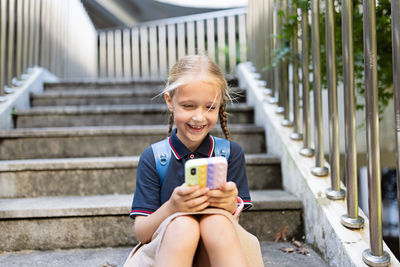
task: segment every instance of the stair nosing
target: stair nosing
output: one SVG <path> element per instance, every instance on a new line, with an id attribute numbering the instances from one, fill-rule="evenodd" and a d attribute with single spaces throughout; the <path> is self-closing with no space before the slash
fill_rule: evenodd
<path id="1" fill-rule="evenodd" d="M 28 109 L 19 109 L 14 112 L 18 116 L 41 115 L 66 115 L 89 114 L 93 114 L 114 113 L 121 113 L 140 112 L 144 113 L 149 112 L 167 112 L 167 108 L 165 104 L 129 104 L 125 105 L 101 105 L 79 106 L 44 106 L 32 107 Z M 236 104 L 227 105 L 227 109 L 228 113 L 234 111 L 249 111 L 253 110 L 253 107 L 246 104 L 238 103 Z"/>
<path id="2" fill-rule="evenodd" d="M 28 219 L 41 218 L 78 217 L 104 216 L 111 215 L 128 216 L 133 194 L 121 194 L 119 195 L 73 196 L 67 196 L 27 198 L 0 199 L 0 219 Z M 250 193 L 252 197 L 253 207 L 249 212 L 273 210 L 298 210 L 302 209 L 301 201 L 292 195 L 282 190 L 251 190 Z M 273 208 L 277 203 L 281 206 L 278 208 Z M 278 194 L 281 198 L 276 198 Z M 270 198 L 268 194 L 272 195 Z"/>
<path id="3" fill-rule="evenodd" d="M 157 135 L 166 133 L 168 129 L 168 125 L 158 124 L 160 125 L 140 125 L 118 126 L 90 126 L 68 127 L 58 127 L 36 128 L 19 128 L 11 130 L 0 131 L 0 138 L 15 138 L 47 137 L 75 136 L 98 135 L 104 136 L 105 135 L 113 135 L 134 134 L 138 133 L 147 135 L 152 134 Z M 255 133 L 264 131 L 263 127 L 252 124 L 231 124 L 229 127 L 231 133 Z M 213 128 L 212 133 L 220 131 L 220 128 Z"/>
<path id="4" fill-rule="evenodd" d="M 33 171 L 56 170 L 87 170 L 98 169 L 121 168 L 128 168 L 137 167 L 140 156 L 137 155 L 133 156 L 126 156 L 92 157 L 57 158 L 26 159 L 16 160 L 4 160 L 0 161 L 0 172 L 23 171 Z M 265 164 L 272 165 L 280 164 L 279 158 L 265 154 L 245 154 L 246 165 L 250 166 L 267 165 Z"/>

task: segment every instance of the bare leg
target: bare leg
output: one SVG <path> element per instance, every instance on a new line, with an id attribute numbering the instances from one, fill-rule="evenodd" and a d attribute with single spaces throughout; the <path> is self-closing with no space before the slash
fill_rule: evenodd
<path id="1" fill-rule="evenodd" d="M 247 261 L 242 249 L 235 229 L 231 222 L 223 215 L 214 214 L 216 215 L 211 215 L 203 216 L 200 220 L 200 234 L 202 239 L 212 266 L 225 267 L 247 267 Z"/>
<path id="2" fill-rule="evenodd" d="M 200 237 L 199 224 L 197 220 L 191 216 L 180 216 L 171 221 L 169 225 L 168 225 L 162 241 L 159 253 L 155 265 L 157 267 L 188 267 L 192 266 L 193 259 L 197 248 Z"/>

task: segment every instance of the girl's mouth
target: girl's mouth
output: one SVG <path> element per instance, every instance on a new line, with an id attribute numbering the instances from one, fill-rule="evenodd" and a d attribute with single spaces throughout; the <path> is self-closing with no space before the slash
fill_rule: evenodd
<path id="1" fill-rule="evenodd" d="M 196 126 L 197 125 L 192 125 L 188 124 L 189 127 L 193 130 L 199 132 L 205 127 L 204 125 Z"/>

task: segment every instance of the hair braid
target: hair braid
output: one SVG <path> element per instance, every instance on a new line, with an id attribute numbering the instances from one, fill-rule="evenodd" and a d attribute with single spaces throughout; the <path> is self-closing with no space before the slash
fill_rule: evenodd
<path id="1" fill-rule="evenodd" d="M 228 140 L 232 140 L 231 139 L 229 131 L 227 124 L 227 117 L 226 106 L 226 102 L 224 99 L 223 102 L 219 110 L 219 114 L 220 124 L 226 139 Z"/>
<path id="2" fill-rule="evenodd" d="M 169 136 L 171 135 L 174 123 L 174 116 L 173 112 L 170 112 L 169 121 L 169 129 L 168 136 Z"/>

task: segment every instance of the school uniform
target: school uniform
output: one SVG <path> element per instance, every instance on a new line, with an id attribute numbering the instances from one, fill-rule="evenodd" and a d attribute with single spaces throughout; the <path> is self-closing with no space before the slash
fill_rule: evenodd
<path id="1" fill-rule="evenodd" d="M 196 151 L 192 152 L 182 143 L 176 135 L 177 131 L 175 128 L 169 138 L 171 152 L 171 156 L 166 174 L 162 185 L 158 175 L 154 155 L 151 146 L 145 149 L 140 158 L 137 170 L 137 176 L 136 187 L 130 215 L 133 219 L 138 215 L 147 216 L 154 212 L 169 199 L 174 189 L 184 183 L 184 166 L 187 160 L 198 158 L 202 158 L 215 156 L 215 142 L 214 137 L 208 134 L 204 139 Z M 229 212 L 221 209 L 212 208 L 208 208 L 201 212 L 181 212 L 170 216 L 162 223 L 153 235 L 151 243 L 145 244 L 140 244 L 133 249 L 124 266 L 152 266 L 159 250 L 162 238 L 166 228 L 171 221 L 178 216 L 186 215 L 209 214 L 222 214 L 232 221 L 238 234 L 242 247 L 245 246 L 256 254 L 257 264 L 250 260 L 254 266 L 263 266 L 261 262 L 262 258 L 257 239 L 242 228 Z M 230 141 L 230 155 L 228 161 L 227 181 L 234 181 L 238 190 L 238 196 L 244 201 L 244 209 L 248 209 L 252 207 L 249 191 L 245 166 L 244 152 L 240 145 L 234 142 Z M 249 256 L 254 258 L 254 254 Z"/>

